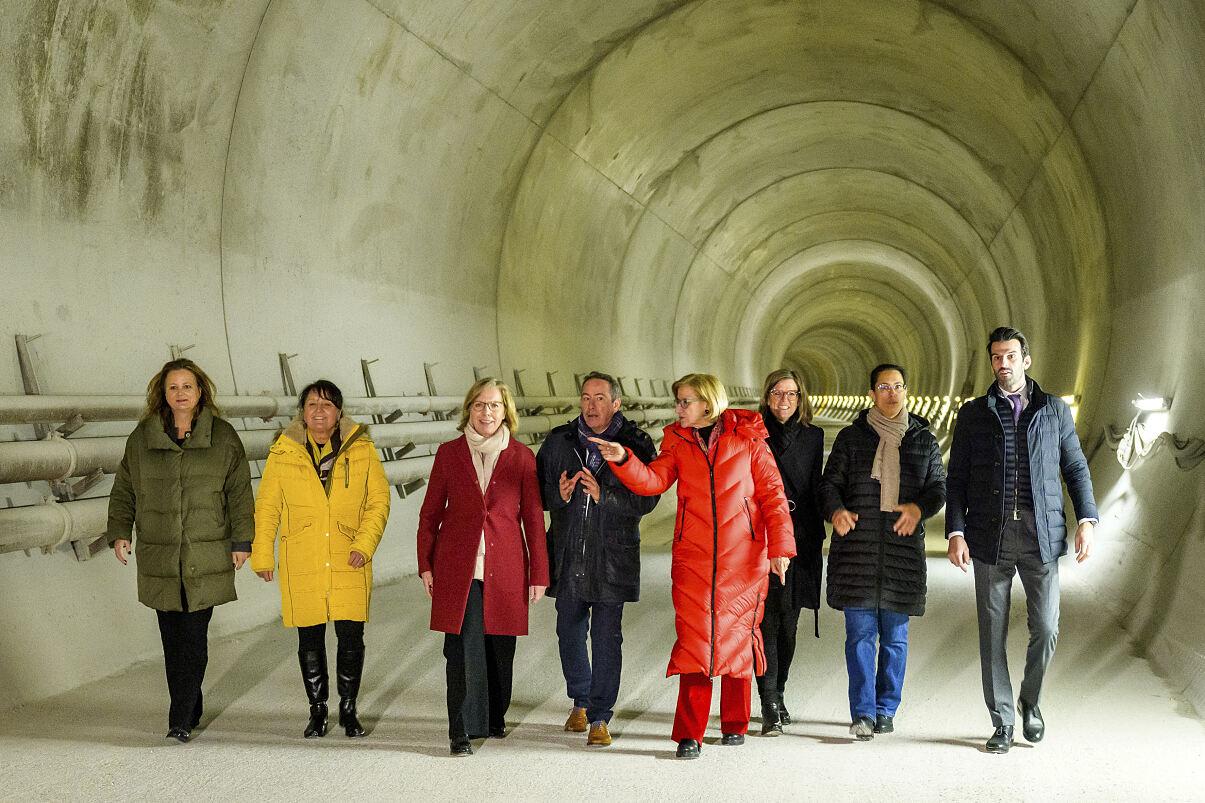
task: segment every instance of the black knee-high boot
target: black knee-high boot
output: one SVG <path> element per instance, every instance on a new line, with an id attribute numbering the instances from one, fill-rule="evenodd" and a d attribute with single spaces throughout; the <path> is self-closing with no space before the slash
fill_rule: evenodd
<path id="1" fill-rule="evenodd" d="M 304 733 L 305 738 L 309 738 L 325 736 L 327 732 L 327 702 L 329 690 L 328 683 L 327 660 L 325 650 L 299 650 L 298 655 L 303 681 L 310 704 L 310 718 Z"/>
<path id="2" fill-rule="evenodd" d="M 364 648 L 358 649 L 338 649 L 337 654 L 337 690 L 340 697 L 339 712 L 339 725 L 345 728 L 346 736 L 354 738 L 364 736 L 365 732 L 358 719 L 356 701 L 361 680 L 364 657 Z"/>

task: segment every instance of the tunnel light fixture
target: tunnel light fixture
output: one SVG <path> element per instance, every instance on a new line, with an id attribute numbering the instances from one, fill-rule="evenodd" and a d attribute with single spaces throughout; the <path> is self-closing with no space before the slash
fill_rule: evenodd
<path id="1" fill-rule="evenodd" d="M 1163 397 L 1144 397 L 1140 394 L 1138 399 L 1132 401 L 1133 406 L 1138 410 L 1142 412 L 1160 412 L 1170 410 L 1170 400 Z"/>

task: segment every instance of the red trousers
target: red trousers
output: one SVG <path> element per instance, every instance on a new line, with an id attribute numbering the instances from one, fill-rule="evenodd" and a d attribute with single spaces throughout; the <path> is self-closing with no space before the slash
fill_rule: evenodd
<path id="1" fill-rule="evenodd" d="M 704 673 L 680 674 L 680 687 L 672 734 L 672 740 L 692 739 L 702 742 L 710 713 L 712 694 L 712 679 Z M 720 694 L 721 724 L 723 733 L 746 734 L 749 725 L 751 696 L 751 680 L 721 675 Z"/>

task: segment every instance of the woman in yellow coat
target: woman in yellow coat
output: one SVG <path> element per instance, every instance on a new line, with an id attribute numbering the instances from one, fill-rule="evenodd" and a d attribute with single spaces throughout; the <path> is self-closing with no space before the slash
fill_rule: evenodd
<path id="1" fill-rule="evenodd" d="M 364 659 L 363 629 L 368 617 L 372 585 L 371 560 L 384 531 L 390 507 L 390 493 L 381 462 L 365 427 L 342 414 L 343 398 L 338 386 L 320 379 L 303 389 L 299 398 L 299 413 L 274 442 L 262 475 L 255 506 L 255 533 L 251 558 L 252 570 L 266 581 L 274 580 L 276 535 L 280 533 L 279 576 L 284 626 L 298 627 L 300 668 L 310 705 L 310 718 L 304 733 L 306 739 L 327 734 L 328 673 L 325 643 L 326 623 L 333 620 L 337 637 L 337 685 L 340 698 L 340 723 L 350 738 L 365 735 L 357 717 L 356 702 Z"/>

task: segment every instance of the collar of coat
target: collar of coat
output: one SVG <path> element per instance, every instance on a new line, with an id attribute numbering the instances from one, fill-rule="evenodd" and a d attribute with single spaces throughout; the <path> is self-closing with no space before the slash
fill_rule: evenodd
<path id="1" fill-rule="evenodd" d="M 299 412 L 282 431 L 276 440 L 275 445 L 285 447 L 294 448 L 302 453 L 309 460 L 309 454 L 306 448 L 306 428 Z M 358 423 L 343 413 L 338 423 L 339 432 L 342 442 L 338 454 L 345 453 L 354 441 L 368 437 L 367 426 Z"/>
<path id="2" fill-rule="evenodd" d="M 729 408 L 722 413 L 718 422 L 722 423 L 722 436 L 729 435 L 745 440 L 765 440 L 769 435 L 760 414 L 754 411 Z M 663 429 L 665 437 L 675 436 L 693 444 L 697 442 L 690 427 L 685 427 L 678 423 L 672 423 Z"/>
<path id="3" fill-rule="evenodd" d="M 202 409 L 193 423 L 191 433 L 182 446 L 176 444 L 167 434 L 162 421 L 158 415 L 145 419 L 140 426 L 148 427 L 147 446 L 150 449 L 175 450 L 189 448 L 207 448 L 211 446 L 212 440 L 213 414 L 207 406 Z"/>
<path id="4" fill-rule="evenodd" d="M 1029 406 L 1035 412 L 1046 404 L 1048 397 L 1040 387 L 1036 381 L 1026 376 L 1027 394 L 1029 398 Z M 986 401 L 1001 397 L 1003 393 L 1000 389 L 998 383 L 994 381 L 982 398 Z M 989 404 L 988 407 L 994 407 L 994 404 Z"/>

